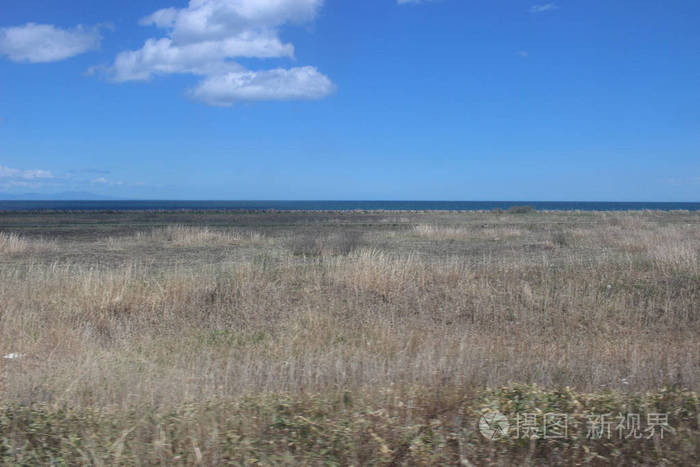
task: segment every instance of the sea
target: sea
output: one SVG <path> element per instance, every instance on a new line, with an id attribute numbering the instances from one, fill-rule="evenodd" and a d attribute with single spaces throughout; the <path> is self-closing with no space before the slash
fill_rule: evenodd
<path id="1" fill-rule="evenodd" d="M 537 210 L 621 211 L 630 210 L 682 210 L 695 211 L 700 210 L 700 202 L 621 202 L 539 201 L 329 201 L 316 201 L 310 200 L 302 201 L 214 201 L 144 200 L 55 201 L 28 201 L 13 200 L 0 202 L 0 211 L 127 211 L 150 210 L 232 210 L 265 211 L 327 211 L 380 210 L 392 211 L 396 210 L 409 211 L 469 211 L 505 209 L 516 206 L 530 206 Z"/>

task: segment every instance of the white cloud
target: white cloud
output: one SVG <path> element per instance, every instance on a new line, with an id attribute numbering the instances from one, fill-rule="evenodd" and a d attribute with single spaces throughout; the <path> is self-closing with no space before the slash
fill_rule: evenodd
<path id="1" fill-rule="evenodd" d="M 335 86 L 326 76 L 320 73 L 312 66 L 287 69 L 278 69 L 255 72 L 251 71 L 242 71 L 210 76 L 203 81 L 189 93 L 194 98 L 213 105 L 230 105 L 238 101 L 269 100 L 293 100 L 316 99 L 321 98 L 333 92 Z"/>
<path id="2" fill-rule="evenodd" d="M 107 170 L 91 168 L 75 169 L 54 175 L 50 170 L 34 169 L 28 170 L 9 167 L 0 164 L 0 191 L 7 190 L 11 192 L 30 189 L 44 192 L 48 190 L 59 191 L 80 191 L 93 188 L 108 189 L 135 185 L 106 176 L 111 172 Z"/>
<path id="3" fill-rule="evenodd" d="M 141 25 L 152 25 L 165 31 L 165 37 L 148 39 L 140 50 L 120 52 L 108 72 L 113 81 L 150 80 L 153 76 L 182 73 L 204 76 L 203 80 L 190 92 L 191 96 L 213 105 L 230 105 L 237 100 L 310 99 L 323 97 L 332 91 L 333 86 L 329 79 L 312 67 L 250 71 L 234 61 L 243 58 L 294 58 L 294 45 L 281 41 L 278 28 L 287 24 L 300 24 L 313 20 L 324 0 L 191 0 L 186 8 L 167 8 L 159 10 L 141 20 Z"/>
<path id="4" fill-rule="evenodd" d="M 3 182 L 0 186 L 2 186 L 4 190 L 5 189 L 12 187 L 32 188 L 36 188 L 40 186 L 39 184 L 20 180 L 11 180 L 7 182 Z"/>
<path id="5" fill-rule="evenodd" d="M 540 13 L 554 10 L 558 9 L 558 6 L 554 3 L 548 3 L 544 4 L 537 4 L 530 7 L 529 12 L 534 13 Z"/>
<path id="6" fill-rule="evenodd" d="M 159 28 L 170 29 L 172 38 L 179 44 L 184 44 L 209 40 L 221 40 L 246 32 L 272 30 L 286 23 L 304 23 L 314 19 L 324 0 L 190 0 L 188 7 L 181 9 L 169 8 L 160 10 L 141 20 L 141 24 L 153 24 Z"/>
<path id="7" fill-rule="evenodd" d="M 114 186 L 119 186 L 124 184 L 124 182 L 120 181 L 116 181 L 108 179 L 105 177 L 98 177 L 91 180 L 91 184 L 105 185 Z"/>
<path id="8" fill-rule="evenodd" d="M 16 177 L 20 172 L 19 170 L 7 167 L 0 165 L 0 178 L 5 178 Z"/>
<path id="9" fill-rule="evenodd" d="M 0 165 L 0 178 L 15 179 L 31 180 L 42 179 L 50 179 L 54 177 L 50 171 L 37 169 L 31 170 L 22 170 L 8 167 Z"/>
<path id="10" fill-rule="evenodd" d="M 59 61 L 98 48 L 102 39 L 98 28 L 87 28 L 80 26 L 69 29 L 61 29 L 51 25 L 28 23 L 23 26 L 0 28 L 0 55 L 6 55 L 11 61 L 37 63 Z"/>
<path id="11" fill-rule="evenodd" d="M 260 36 L 255 38 L 247 37 L 234 37 L 219 41 L 207 41 L 179 46 L 173 45 L 173 41 L 169 38 L 155 39 L 148 39 L 142 49 L 120 53 L 115 59 L 113 80 L 117 81 L 148 80 L 155 74 L 188 73 L 199 75 L 208 75 L 242 68 L 235 63 L 225 60 L 231 57 L 277 57 L 285 55 L 289 56 L 293 55 L 293 46 L 281 44 L 277 38 Z"/>
<path id="12" fill-rule="evenodd" d="M 28 179 L 46 179 L 53 178 L 53 174 L 49 171 L 43 170 L 27 170 L 23 172 L 23 178 Z"/>

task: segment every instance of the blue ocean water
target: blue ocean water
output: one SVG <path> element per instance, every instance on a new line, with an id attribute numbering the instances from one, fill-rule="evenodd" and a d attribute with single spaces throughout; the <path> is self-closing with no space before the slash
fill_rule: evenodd
<path id="1" fill-rule="evenodd" d="M 516 202 L 512 201 L 186 201 L 164 200 L 131 200 L 127 201 L 111 200 L 89 201 L 13 201 L 0 201 L 0 211 L 21 211 L 44 210 L 74 211 L 107 210 L 123 211 L 136 210 L 320 210 L 480 210 L 507 209 L 513 206 L 529 205 L 538 210 L 576 210 L 591 211 L 652 210 L 684 210 L 695 211 L 700 210 L 700 202 L 583 202 L 549 201 Z"/>

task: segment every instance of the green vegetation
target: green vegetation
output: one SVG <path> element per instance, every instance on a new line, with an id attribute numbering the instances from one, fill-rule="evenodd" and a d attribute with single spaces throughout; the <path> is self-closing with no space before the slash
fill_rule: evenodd
<path id="1" fill-rule="evenodd" d="M 698 438 L 697 393 L 667 390 L 637 396 L 618 393 L 581 394 L 567 389 L 545 391 L 529 386 L 514 386 L 475 395 L 452 393 L 425 394 L 418 391 L 384 391 L 381 400 L 371 402 L 350 394 L 245 397 L 235 402 L 190 403 L 165 411 L 147 407 L 125 411 L 59 408 L 44 404 L 4 406 L 0 410 L 0 459 L 7 464 L 120 465 L 151 464 L 180 465 L 204 464 L 265 465 L 390 465 L 573 464 L 641 465 L 646 464 L 693 465 Z M 476 430 L 481 414 L 497 409 L 515 419 L 514 411 L 521 413 L 568 413 L 568 438 L 531 440 L 511 430 L 508 435 L 493 441 L 487 440 Z M 643 420 L 651 413 L 667 412 L 671 431 L 642 434 L 639 438 L 623 439 L 612 426 L 612 435 L 589 439 L 590 421 L 602 414 L 631 413 L 638 413 Z"/>

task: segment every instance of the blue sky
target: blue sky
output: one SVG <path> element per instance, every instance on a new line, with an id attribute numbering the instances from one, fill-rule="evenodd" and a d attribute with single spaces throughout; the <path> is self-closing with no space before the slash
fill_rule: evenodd
<path id="1" fill-rule="evenodd" d="M 699 201 L 700 195 L 700 1 L 602 1 L 438 0 L 417 2 L 383 0 L 124 0 L 117 2 L 88 0 L 25 0 L 0 6 L 0 193 L 83 191 L 123 198 L 214 199 L 557 200 Z"/>

